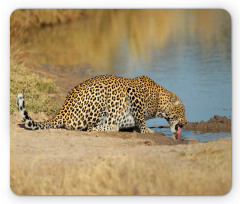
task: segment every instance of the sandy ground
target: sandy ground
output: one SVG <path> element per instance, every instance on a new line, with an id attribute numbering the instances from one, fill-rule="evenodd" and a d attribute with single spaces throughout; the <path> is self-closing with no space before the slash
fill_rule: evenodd
<path id="1" fill-rule="evenodd" d="M 29 159 L 35 159 L 40 155 L 44 157 L 49 162 L 59 161 L 63 161 L 65 160 L 69 162 L 73 161 L 76 162 L 76 158 L 83 165 L 89 164 L 92 158 L 100 157 L 105 155 L 123 154 L 132 154 L 136 156 L 146 155 L 157 149 L 161 146 L 161 153 L 160 157 L 166 157 L 170 158 L 176 156 L 182 148 L 187 149 L 189 152 L 198 147 L 193 145 L 189 145 L 189 141 L 179 140 L 167 137 L 162 133 L 157 132 L 153 134 L 141 134 L 137 132 L 90 132 L 61 129 L 39 130 L 34 131 L 25 129 L 22 123 L 20 114 L 17 113 L 11 116 L 11 124 L 10 128 L 11 132 L 11 157 L 16 158 L 16 162 L 20 162 Z M 37 113 L 39 114 L 29 113 L 36 121 L 45 120 L 47 119 L 44 113 Z M 230 141 L 230 138 L 226 139 Z"/>
<path id="2" fill-rule="evenodd" d="M 171 138 L 167 138 L 164 134 L 160 133 L 148 134 L 141 134 L 137 132 L 87 132 L 62 129 L 38 130 L 33 131 L 25 129 L 22 123 L 20 114 L 17 113 L 11 116 L 11 157 L 18 158 L 16 161 L 21 163 L 21 160 L 37 158 L 39 155 L 43 155 L 46 160 L 65 160 L 69 162 L 75 158 L 79 158 L 79 161 L 84 165 L 86 164 L 98 155 L 99 157 L 116 152 L 126 154 L 131 152 L 141 157 L 144 151 L 149 151 L 149 146 L 153 146 L 152 151 L 154 146 L 165 145 L 171 146 L 185 142 L 182 140 L 175 140 Z M 30 113 L 35 120 L 43 120 L 48 118 L 42 113 L 36 114 Z M 175 152 L 177 147 L 173 148 Z"/>

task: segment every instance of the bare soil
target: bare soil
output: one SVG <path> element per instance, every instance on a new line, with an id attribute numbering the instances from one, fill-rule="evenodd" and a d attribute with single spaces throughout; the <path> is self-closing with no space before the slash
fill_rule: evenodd
<path id="1" fill-rule="evenodd" d="M 49 159 L 55 159 L 55 155 L 61 155 L 61 157 L 67 157 L 68 161 L 81 155 L 81 160 L 85 160 L 85 162 L 89 159 L 94 157 L 104 155 L 115 150 L 122 152 L 132 150 L 130 151 L 141 155 L 141 150 L 146 146 L 171 146 L 179 144 L 186 144 L 187 142 L 182 139 L 178 140 L 166 137 L 163 133 L 156 132 L 153 134 L 142 134 L 134 131 L 132 132 L 90 132 L 60 129 L 38 130 L 29 130 L 25 128 L 21 121 L 22 120 L 20 114 L 15 114 L 11 116 L 10 131 L 11 129 L 11 157 L 20 157 L 19 162 L 23 159 L 24 160 L 28 157 L 36 156 L 39 154 L 43 154 Z M 47 120 L 47 116 L 43 113 L 34 114 L 33 112 L 29 114 L 37 121 Z"/>
<path id="2" fill-rule="evenodd" d="M 170 145 L 183 144 L 187 143 L 183 140 L 178 140 L 171 138 L 166 137 L 164 133 L 155 132 L 154 134 L 143 134 L 139 133 L 134 130 L 133 131 L 113 132 L 92 132 L 72 130 L 60 129 L 38 130 L 30 130 L 26 129 L 24 125 L 21 121 L 22 120 L 20 114 L 17 113 L 11 116 L 11 137 L 13 141 L 18 140 L 17 144 L 21 144 L 19 142 L 23 140 L 19 138 L 25 138 L 32 137 L 34 138 L 39 137 L 46 138 L 63 137 L 62 139 L 65 141 L 64 137 L 71 138 L 72 142 L 77 142 L 80 138 L 81 142 L 87 140 L 92 140 L 92 139 L 97 141 L 99 146 L 106 146 L 107 143 L 110 146 L 115 146 L 110 143 L 112 142 L 120 145 L 128 144 L 128 146 L 145 146 L 166 145 Z M 37 113 L 39 114 L 30 113 L 31 117 L 36 121 L 41 121 L 49 119 L 44 113 Z"/>
<path id="3" fill-rule="evenodd" d="M 101 156 L 115 151 L 122 152 L 126 152 L 130 151 L 138 156 L 142 154 L 143 147 L 153 146 L 162 146 L 170 151 L 174 149 L 174 153 L 178 148 L 174 147 L 173 149 L 169 147 L 181 144 L 195 143 L 194 141 L 167 137 L 164 133 L 155 132 L 154 134 L 142 134 L 135 131 L 131 132 L 91 132 L 60 129 L 38 130 L 31 130 L 25 129 L 22 119 L 19 113 L 11 114 L 10 124 L 11 138 L 11 158 L 20 158 L 15 161 L 20 162 L 30 157 L 35 157 L 44 154 L 44 158 L 48 160 L 53 160 L 57 157 L 65 158 L 68 161 L 78 158 L 85 164 L 93 158 L 97 156 L 101 157 Z M 36 121 L 41 121 L 46 120 L 49 118 L 43 113 L 30 113 L 31 117 Z M 207 124 L 212 122 L 189 123 L 186 128 L 192 127 L 198 130 L 202 130 L 201 127 L 206 128 L 201 124 Z"/>
<path id="4" fill-rule="evenodd" d="M 79 161 L 82 166 L 91 165 L 91 161 L 109 154 L 111 155 L 120 153 L 126 154 L 127 152 L 131 152 L 138 156 L 142 156 L 142 150 L 146 147 L 164 145 L 172 146 L 178 144 L 184 144 L 185 140 L 175 140 L 171 138 L 167 138 L 163 133 L 145 134 L 141 134 L 137 132 L 91 132 L 60 129 L 36 130 L 30 130 L 25 128 L 20 114 L 16 113 L 10 116 L 10 132 L 11 154 L 11 163 L 15 165 L 27 160 L 31 161 L 35 160 L 39 157 L 43 158 L 43 162 L 51 163 L 60 162 L 74 163 Z M 35 114 L 30 112 L 31 117 L 36 121 L 41 121 L 49 119 L 44 113 L 39 113 Z"/>

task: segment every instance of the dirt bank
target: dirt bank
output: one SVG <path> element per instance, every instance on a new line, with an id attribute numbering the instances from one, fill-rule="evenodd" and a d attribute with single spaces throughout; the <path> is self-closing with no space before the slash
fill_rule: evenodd
<path id="1" fill-rule="evenodd" d="M 207 121 L 208 122 L 203 121 L 199 122 L 192 122 L 186 123 L 188 124 L 184 126 L 185 131 L 186 130 L 192 130 L 206 132 L 210 132 L 214 133 L 221 132 L 231 132 L 231 119 L 229 119 L 225 116 L 221 117 L 223 116 L 214 115 L 214 116 Z"/>
<path id="2" fill-rule="evenodd" d="M 180 140 L 177 140 L 173 138 L 169 138 L 163 133 L 156 132 L 153 134 L 142 134 L 135 131 L 129 132 L 126 131 L 122 132 L 93 132 L 79 131 L 62 129 L 54 130 L 55 129 L 47 130 L 40 130 L 36 131 L 28 130 L 24 128 L 24 124 L 22 124 L 20 114 L 17 113 L 11 116 L 11 134 L 17 135 L 32 136 L 41 136 L 46 134 L 51 136 L 68 135 L 76 136 L 81 137 L 102 138 L 104 140 L 103 143 L 105 143 L 105 140 L 116 140 L 121 139 L 127 141 L 134 146 L 137 145 L 151 146 L 154 145 L 169 145 L 184 144 L 187 142 L 182 139 Z M 48 119 L 44 113 L 37 113 L 39 114 L 30 113 L 31 116 L 34 120 L 38 121 L 42 121 Z M 108 138 L 111 137 L 111 139 Z"/>

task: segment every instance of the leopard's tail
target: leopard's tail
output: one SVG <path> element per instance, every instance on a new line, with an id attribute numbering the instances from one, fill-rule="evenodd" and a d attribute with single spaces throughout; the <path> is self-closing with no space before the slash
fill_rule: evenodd
<path id="1" fill-rule="evenodd" d="M 41 129 L 58 128 L 62 127 L 62 124 L 57 121 L 56 121 L 55 117 L 54 119 L 42 122 L 36 122 L 29 117 L 27 110 L 26 112 L 24 96 L 22 93 L 19 93 L 17 97 L 17 107 L 19 110 L 23 119 L 24 124 L 25 122 L 25 127 L 34 130 Z"/>

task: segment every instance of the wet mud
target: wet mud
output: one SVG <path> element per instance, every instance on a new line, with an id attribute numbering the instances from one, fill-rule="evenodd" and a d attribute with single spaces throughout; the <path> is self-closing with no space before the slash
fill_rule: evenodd
<path id="1" fill-rule="evenodd" d="M 135 131 L 131 132 L 121 131 L 119 132 L 113 132 L 115 133 L 107 132 L 102 132 L 96 133 L 97 136 L 110 137 L 119 138 L 123 139 L 140 140 L 138 143 L 138 145 L 152 146 L 153 145 L 171 145 L 182 144 L 186 144 L 189 142 L 183 139 L 177 139 L 174 137 L 171 138 L 167 137 L 166 136 L 164 133 L 156 132 L 153 134 L 151 134 L 139 133 Z"/>
<path id="2" fill-rule="evenodd" d="M 212 132 L 210 133 L 227 132 L 231 132 L 231 119 L 229 119 L 225 116 L 223 116 L 215 115 L 207 121 L 195 122 L 189 122 L 185 125 L 183 129 L 188 130 L 202 131 L 203 133 Z"/>

